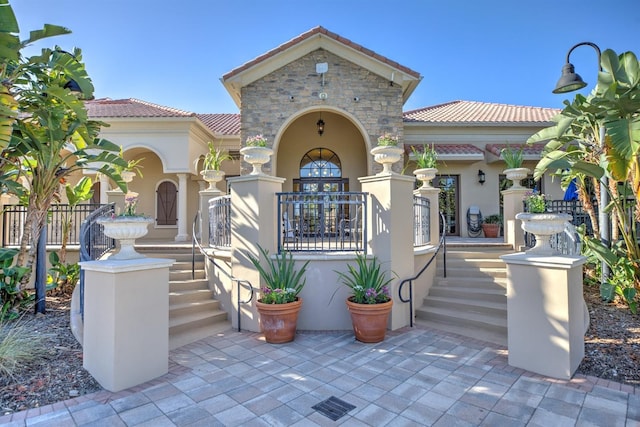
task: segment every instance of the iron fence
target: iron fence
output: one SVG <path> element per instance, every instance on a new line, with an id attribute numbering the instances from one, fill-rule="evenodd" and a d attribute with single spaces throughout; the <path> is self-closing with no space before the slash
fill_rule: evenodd
<path id="1" fill-rule="evenodd" d="M 214 198 L 209 201 L 209 245 L 213 247 L 231 247 L 231 199 L 229 195 Z"/>
<path id="2" fill-rule="evenodd" d="M 430 203 L 429 199 L 418 196 L 414 196 L 413 207 L 413 211 L 414 217 L 413 221 L 414 229 L 414 247 L 429 244 L 431 240 L 430 231 Z"/>
<path id="3" fill-rule="evenodd" d="M 368 233 L 366 220 L 367 216 L 367 193 L 361 192 L 287 192 L 277 193 L 278 243 L 278 251 L 309 252 L 356 251 L 366 253 L 366 237 Z"/>
<path id="4" fill-rule="evenodd" d="M 67 245 L 80 245 L 80 230 L 82 222 L 94 211 L 104 205 L 96 204 L 81 204 L 76 206 L 72 209 L 68 204 L 56 204 L 51 206 L 48 212 L 47 225 L 47 245 L 61 245 L 63 238 L 63 223 L 70 221 L 68 240 Z M 2 243 L 4 247 L 11 246 L 19 246 L 26 225 L 27 207 L 20 205 L 5 205 L 3 213 L 3 224 Z"/>

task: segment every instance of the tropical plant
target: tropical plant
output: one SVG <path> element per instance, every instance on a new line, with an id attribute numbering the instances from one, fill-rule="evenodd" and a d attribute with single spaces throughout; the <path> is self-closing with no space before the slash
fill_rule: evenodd
<path id="1" fill-rule="evenodd" d="M 487 215 L 483 220 L 483 224 L 502 224 L 502 219 L 501 215 L 497 214 Z"/>
<path id="2" fill-rule="evenodd" d="M 600 294 L 603 301 L 612 302 L 617 294 L 628 306 L 630 310 L 633 314 L 637 314 L 637 303 L 636 301 L 637 291 L 634 286 L 634 265 L 629 259 L 625 257 L 625 251 L 620 246 L 620 241 L 612 249 L 612 254 L 618 255 L 615 259 L 611 258 L 607 260 L 613 274 L 604 283 L 600 284 Z M 602 255 L 609 257 L 606 253 Z"/>
<path id="3" fill-rule="evenodd" d="M 61 293 L 62 294 L 67 294 L 71 293 L 78 282 L 80 278 L 80 267 L 78 263 L 69 263 L 63 262 L 56 252 L 51 252 L 49 255 L 49 262 L 52 267 L 48 270 L 47 285 L 47 290 Z"/>
<path id="4" fill-rule="evenodd" d="M 377 141 L 379 147 L 380 146 L 397 146 L 398 144 L 399 139 L 397 135 L 394 135 L 389 133 L 385 133 L 379 137 Z"/>
<path id="5" fill-rule="evenodd" d="M 25 267 L 21 267 L 14 265 L 14 258 L 18 252 L 16 249 L 3 249 L 0 253 L 0 319 L 12 319 L 18 317 L 16 308 L 30 304 L 33 299 L 28 292 L 20 287 L 23 277 L 28 275 L 29 269 Z"/>
<path id="6" fill-rule="evenodd" d="M 261 134 L 259 134 L 252 137 L 247 138 L 246 142 L 246 146 L 261 147 L 266 147 L 267 145 L 267 139 Z"/>
<path id="7" fill-rule="evenodd" d="M 145 159 L 142 158 L 135 160 L 132 159 L 127 161 L 124 158 L 123 146 L 120 146 L 118 155 L 121 160 L 120 164 L 114 165 L 113 168 L 116 174 L 121 176 L 123 172 L 132 172 L 141 178 L 143 177 L 142 171 L 140 170 L 144 167 L 140 163 Z"/>
<path id="8" fill-rule="evenodd" d="M 223 161 L 233 160 L 232 156 L 230 155 L 228 151 L 220 147 L 216 147 L 211 140 L 208 144 L 208 152 L 205 156 L 203 163 L 203 170 L 214 170 L 219 171 L 221 167 Z"/>
<path id="9" fill-rule="evenodd" d="M 66 263 L 66 250 L 73 219 L 73 213 L 78 204 L 84 201 L 90 200 L 93 195 L 92 184 L 92 180 L 88 177 L 83 177 L 73 186 L 67 183 L 65 186 L 65 190 L 69 207 L 69 211 L 64 213 L 62 220 L 62 242 L 59 257 L 62 264 Z"/>
<path id="10" fill-rule="evenodd" d="M 594 235 L 585 237 L 585 246 L 590 247 L 599 258 L 613 269 L 622 268 L 616 261 L 619 255 L 601 239 L 601 232 L 591 201 L 593 196 L 600 205 L 603 196 L 600 192 L 599 180 L 604 176 L 609 184 L 605 190 L 610 201 L 607 208 L 613 223 L 611 241 L 623 240 L 621 247 L 625 257 L 633 267 L 633 282 L 636 290 L 640 290 L 640 247 L 636 222 L 640 219 L 640 206 L 637 202 L 640 190 L 640 64 L 634 52 L 626 52 L 618 56 L 614 51 L 607 49 L 601 55 L 601 71 L 598 75 L 598 82 L 595 89 L 588 97 L 578 94 L 572 102 L 564 101 L 565 107 L 559 115 L 554 118 L 555 124 L 538 132 L 529 139 L 529 143 L 548 141 L 543 151 L 543 155 L 534 172 L 534 177 L 538 178 L 548 170 L 567 170 L 571 178 L 576 178 L 579 197 L 592 220 Z"/>
<path id="11" fill-rule="evenodd" d="M 524 145 L 521 146 L 520 149 L 516 150 L 508 145 L 501 149 L 500 153 L 503 160 L 506 164 L 508 169 L 514 169 L 522 167 L 523 159 L 523 155 Z"/>
<path id="12" fill-rule="evenodd" d="M 93 98 L 93 86 L 84 68 L 80 49 L 74 49 L 72 53 L 58 49 L 42 49 L 41 54 L 25 58 L 21 50 L 35 41 L 47 37 L 70 33 L 66 28 L 46 24 L 42 30 L 32 31 L 29 38 L 23 41 L 18 40 L 19 28 L 12 9 L 6 1 L 0 4 L 0 75 L 3 83 L 0 87 L 0 146 L 3 150 L 0 160 L 0 185 L 3 191 L 14 193 L 26 201 L 27 212 L 16 265 L 25 268 L 30 272 L 35 259 L 37 244 L 41 231 L 46 224 L 48 208 L 56 198 L 60 182 L 83 169 L 90 169 L 107 175 L 123 187 L 121 177 L 113 170 L 113 165 L 123 164 L 117 154 L 118 146 L 97 136 L 103 123 L 89 120 L 83 100 Z M 25 287 L 30 278 L 30 273 L 22 275 L 21 288 Z M 79 87 L 79 92 L 71 91 Z"/>
<path id="13" fill-rule="evenodd" d="M 389 289 L 392 278 L 387 279 L 385 271 L 381 271 L 381 264 L 375 256 L 370 259 L 365 255 L 358 253 L 356 256 L 356 267 L 347 264 L 348 272 L 337 272 L 344 285 L 350 288 L 352 294 L 349 298 L 352 302 L 362 304 L 374 304 L 385 303 L 391 299 Z"/>
<path id="14" fill-rule="evenodd" d="M 295 269 L 295 262 L 291 253 L 284 251 L 273 259 L 269 255 L 268 251 L 258 246 L 263 258 L 267 261 L 267 268 L 262 266 L 259 259 L 249 255 L 249 259 L 256 268 L 265 284 L 261 290 L 262 292 L 260 302 L 266 304 L 281 304 L 294 302 L 306 283 L 304 276 L 309 261 L 305 262 L 297 272 Z"/>
<path id="15" fill-rule="evenodd" d="M 524 200 L 526 211 L 530 213 L 544 213 L 546 210 L 546 204 L 545 195 L 540 193 L 535 190 L 526 193 Z"/>
<path id="16" fill-rule="evenodd" d="M 433 143 L 430 148 L 427 144 L 423 144 L 423 148 L 422 151 L 418 151 L 414 146 L 411 146 L 412 153 L 415 159 L 416 164 L 419 169 L 426 168 L 437 168 L 437 160 L 438 156 Z"/>

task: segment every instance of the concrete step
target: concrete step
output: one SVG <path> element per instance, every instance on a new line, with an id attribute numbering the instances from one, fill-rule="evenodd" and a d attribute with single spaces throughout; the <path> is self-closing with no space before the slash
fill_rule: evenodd
<path id="1" fill-rule="evenodd" d="M 474 266 L 452 268 L 447 264 L 447 278 L 497 278 L 506 279 L 506 268 L 504 267 L 497 268 L 485 267 L 472 267 Z M 436 277 L 444 277 L 443 267 L 439 264 L 436 270 Z"/>
<path id="2" fill-rule="evenodd" d="M 435 277 L 434 286 L 449 287 L 460 287 L 465 288 L 469 287 L 474 288 L 501 291 L 506 294 L 507 279 L 502 277 L 478 276 L 477 277 L 467 276 L 457 277 L 448 275 L 447 278 L 439 277 Z"/>
<path id="3" fill-rule="evenodd" d="M 502 301 L 494 301 L 478 300 L 469 298 L 465 298 L 458 295 L 451 297 L 439 297 L 430 295 L 424 302 L 422 308 L 428 310 L 431 308 L 444 308 L 460 312 L 471 313 L 477 313 L 506 318 L 507 312 L 507 306 L 506 295 Z"/>
<path id="4" fill-rule="evenodd" d="M 507 329 L 507 325 L 506 312 L 503 316 L 467 311 L 462 311 L 455 309 L 444 307 L 423 307 L 416 310 L 416 318 L 437 322 L 469 328 L 480 328 L 494 332 L 503 333 L 506 335 Z"/>
<path id="5" fill-rule="evenodd" d="M 493 258 L 484 253 L 485 257 L 463 258 L 447 258 L 447 271 L 452 270 L 459 268 L 506 268 L 506 264 L 499 258 Z M 444 261 L 438 264 L 444 267 Z"/>
<path id="6" fill-rule="evenodd" d="M 192 332 L 207 327 L 211 329 L 223 327 L 220 323 L 227 322 L 227 313 L 222 310 L 218 309 L 214 310 L 200 311 L 188 313 L 184 313 L 178 316 L 170 317 L 169 322 L 169 332 L 170 348 L 176 348 L 178 341 L 183 345 L 188 341 L 186 337 L 191 336 L 191 337 L 200 335 Z M 228 329 L 228 325 L 223 326 Z"/>
<path id="7" fill-rule="evenodd" d="M 463 326 L 431 320 L 420 319 L 416 319 L 415 323 L 417 325 L 460 335 L 499 345 L 506 348 L 508 339 L 506 331 L 504 332 L 499 332 L 482 328 L 480 327 L 467 325 Z"/>
<path id="8" fill-rule="evenodd" d="M 186 270 L 191 271 L 192 267 L 192 265 L 191 260 L 187 261 L 178 261 L 174 263 L 171 267 L 172 270 Z M 205 264 L 204 260 L 200 261 L 196 261 L 194 267 L 196 271 L 199 270 L 204 270 L 205 268 Z"/>
<path id="9" fill-rule="evenodd" d="M 208 285 L 208 281 L 205 279 L 197 279 L 193 280 L 190 279 L 186 280 L 175 280 L 169 282 L 169 288 L 170 292 L 176 292 L 193 290 L 204 289 L 209 289 Z"/>
<path id="10" fill-rule="evenodd" d="M 172 350 L 197 341 L 231 330 L 232 326 L 230 322 L 221 318 L 215 320 L 215 322 L 202 325 L 194 328 L 193 324 L 190 328 L 180 331 L 174 331 L 174 333 L 170 334 L 169 343 L 170 350 Z"/>
<path id="11" fill-rule="evenodd" d="M 433 286 L 429 292 L 429 297 L 452 298 L 468 299 L 478 301 L 486 301 L 499 303 L 506 302 L 506 293 L 504 289 L 490 289 L 482 287 L 460 286 Z"/>
<path id="12" fill-rule="evenodd" d="M 220 304 L 218 300 L 213 299 L 203 300 L 184 303 L 169 305 L 169 318 L 170 322 L 175 319 L 197 313 L 205 312 L 212 312 L 220 309 Z"/>
<path id="13" fill-rule="evenodd" d="M 208 289 L 197 289 L 193 290 L 174 292 L 169 292 L 169 303 L 170 307 L 178 305 L 186 304 L 204 301 L 212 301 L 213 293 Z"/>
<path id="14" fill-rule="evenodd" d="M 169 281 L 178 281 L 191 280 L 192 278 L 197 279 L 205 279 L 206 275 L 204 270 L 196 270 L 192 272 L 191 270 L 177 270 L 173 269 L 169 271 L 170 275 Z"/>
<path id="15" fill-rule="evenodd" d="M 190 269 L 190 264 L 193 258 L 191 251 L 179 251 L 181 252 L 166 250 L 159 250 L 156 248 L 147 248 L 135 246 L 136 251 L 150 258 L 164 258 L 173 259 L 179 262 L 185 262 L 189 263 L 189 267 Z M 197 253 L 195 255 L 195 262 L 204 262 L 204 255 Z"/>

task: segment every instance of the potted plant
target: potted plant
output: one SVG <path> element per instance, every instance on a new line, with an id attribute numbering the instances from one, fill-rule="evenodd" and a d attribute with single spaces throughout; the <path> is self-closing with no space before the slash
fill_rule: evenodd
<path id="1" fill-rule="evenodd" d="M 273 153 L 272 149 L 267 147 L 267 139 L 261 134 L 251 137 L 247 138 L 246 142 L 246 146 L 240 149 L 240 153 L 244 155 L 244 160 L 252 165 L 253 169 L 251 175 L 262 174 L 262 165 L 269 162 L 270 157 Z"/>
<path id="2" fill-rule="evenodd" d="M 534 190 L 525 194 L 524 201 L 527 212 L 523 212 L 516 214 L 515 218 L 522 221 L 522 229 L 526 232 L 533 234 L 535 237 L 535 246 L 525 252 L 537 255 L 555 255 L 560 252 L 551 247 L 550 242 L 551 236 L 563 232 L 565 227 L 565 223 L 573 218 L 570 214 L 566 214 L 547 212 L 545 195 Z"/>
<path id="3" fill-rule="evenodd" d="M 502 217 L 497 214 L 493 214 L 488 216 L 483 219 L 482 228 L 484 234 L 486 238 L 495 238 L 499 237 L 500 228 L 502 223 Z"/>
<path id="4" fill-rule="evenodd" d="M 146 257 L 134 250 L 135 239 L 145 236 L 148 232 L 147 226 L 154 221 L 153 219 L 142 214 L 138 214 L 136 210 L 138 202 L 138 193 L 132 192 L 126 192 L 125 199 L 124 212 L 116 215 L 101 217 L 96 222 L 104 227 L 104 234 L 109 237 L 119 241 L 120 245 L 120 249 L 117 254 L 110 256 L 109 260 L 123 260 L 143 258 Z"/>
<path id="5" fill-rule="evenodd" d="M 220 181 L 225 176 L 224 172 L 220 170 L 222 162 L 233 159 L 227 150 L 215 146 L 212 141 L 208 141 L 208 151 L 203 162 L 203 169 L 200 173 L 205 181 L 207 181 L 209 185 L 208 190 L 216 190 L 215 183 Z"/>
<path id="6" fill-rule="evenodd" d="M 385 271 L 381 271 L 381 265 L 376 256 L 369 259 L 364 255 L 357 253 L 356 267 L 347 264 L 348 272 L 337 272 L 342 281 L 351 291 L 351 296 L 347 298 L 346 303 L 351 317 L 356 340 L 366 343 L 376 343 L 384 340 L 386 332 L 388 319 L 393 303 L 389 290 L 389 284 L 393 279 L 387 279 Z"/>
<path id="7" fill-rule="evenodd" d="M 284 343 L 292 341 L 295 337 L 298 314 L 302 304 L 302 298 L 298 296 L 306 282 L 304 275 L 309 261 L 305 262 L 299 270 L 295 271 L 295 262 L 291 253 L 284 251 L 273 259 L 269 255 L 268 251 L 258 246 L 261 253 L 267 263 L 267 268 L 263 267 L 259 259 L 249 255 L 249 259 L 258 271 L 265 285 L 261 290 L 261 296 L 256 303 L 257 309 L 260 316 L 260 327 L 265 336 L 265 340 L 270 343 Z"/>
<path id="8" fill-rule="evenodd" d="M 417 179 L 423 182 L 422 188 L 427 188 L 431 187 L 431 180 L 434 179 L 438 171 L 437 167 L 437 158 L 438 156 L 433 143 L 430 148 L 427 144 L 423 144 L 423 148 L 422 151 L 418 151 L 414 146 L 411 146 L 412 153 L 417 167 L 413 172 Z"/>
<path id="9" fill-rule="evenodd" d="M 383 166 L 383 171 L 379 174 L 392 174 L 391 166 L 402 158 L 403 149 L 398 146 L 399 137 L 388 133 L 385 133 L 378 138 L 378 145 L 371 150 L 371 154 L 374 156 L 374 160 Z"/>
<path id="10" fill-rule="evenodd" d="M 530 171 L 528 168 L 523 168 L 522 165 L 524 158 L 524 144 L 518 150 L 514 149 L 508 145 L 500 151 L 502 158 L 508 167 L 503 171 L 508 179 L 513 182 L 512 188 L 522 188 L 520 181 L 526 178 Z"/>

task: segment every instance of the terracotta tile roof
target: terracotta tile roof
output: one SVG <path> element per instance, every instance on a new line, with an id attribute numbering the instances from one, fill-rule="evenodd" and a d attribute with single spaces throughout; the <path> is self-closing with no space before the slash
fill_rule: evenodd
<path id="1" fill-rule="evenodd" d="M 240 135 L 240 114 L 234 113 L 217 113 L 215 114 L 198 114 L 197 116 L 205 125 L 209 129 L 216 134 L 231 135 Z"/>
<path id="2" fill-rule="evenodd" d="M 226 80 L 256 65 L 257 64 L 286 50 L 297 44 L 318 34 L 326 36 L 351 48 L 386 64 L 402 71 L 416 78 L 421 78 L 419 73 L 406 67 L 354 42 L 328 30 L 321 26 L 318 26 L 308 31 L 269 51 L 223 75 L 222 79 Z"/>
<path id="3" fill-rule="evenodd" d="M 195 117 L 195 113 L 155 104 L 133 98 L 125 99 L 113 100 L 109 98 L 103 98 L 84 102 L 90 118 L 106 118 L 110 117 L 129 118 L 160 117 Z"/>
<path id="4" fill-rule="evenodd" d="M 542 124 L 549 123 L 554 116 L 560 113 L 560 109 L 511 105 L 460 100 L 432 106 L 403 113 L 405 123 L 417 122 L 437 124 L 505 124 L 509 123 L 528 124 Z"/>
<path id="5" fill-rule="evenodd" d="M 508 146 L 513 149 L 518 150 L 523 146 L 523 155 L 525 159 L 538 159 L 540 158 L 545 145 L 546 144 L 531 144 L 533 145 L 525 144 L 487 144 L 485 147 L 486 151 L 498 157 L 502 156 L 500 151 Z"/>
<path id="6" fill-rule="evenodd" d="M 483 150 L 471 144 L 433 144 L 436 153 L 440 156 L 478 156 L 479 158 L 483 158 L 484 154 Z M 411 146 L 414 146 L 416 150 L 420 153 L 423 151 L 423 144 L 413 144 L 405 143 L 404 148 L 406 154 L 411 156 L 412 152 Z"/>

